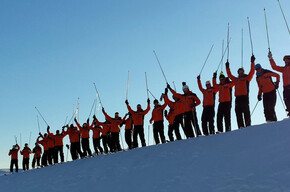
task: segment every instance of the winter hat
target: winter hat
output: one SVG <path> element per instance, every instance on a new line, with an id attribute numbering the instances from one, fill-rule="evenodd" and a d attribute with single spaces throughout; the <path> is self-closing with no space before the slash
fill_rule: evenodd
<path id="1" fill-rule="evenodd" d="M 283 60 L 285 61 L 286 59 L 290 59 L 290 55 L 285 55 L 287 56 L 284 56 Z"/>
<path id="2" fill-rule="evenodd" d="M 260 64 L 256 64 L 255 67 L 256 70 L 262 67 L 261 66 Z"/>
<path id="3" fill-rule="evenodd" d="M 221 71 L 219 78 L 221 80 L 225 79 L 225 77 L 223 73 Z"/>
<path id="4" fill-rule="evenodd" d="M 237 72 L 239 73 L 240 70 L 244 71 L 244 69 L 243 68 L 239 68 Z"/>
<path id="5" fill-rule="evenodd" d="M 157 102 L 158 104 L 158 100 L 156 99 L 154 99 L 153 103 L 156 103 Z"/>
<path id="6" fill-rule="evenodd" d="M 210 81 L 206 81 L 206 85 L 210 84 L 209 85 L 211 84 Z"/>

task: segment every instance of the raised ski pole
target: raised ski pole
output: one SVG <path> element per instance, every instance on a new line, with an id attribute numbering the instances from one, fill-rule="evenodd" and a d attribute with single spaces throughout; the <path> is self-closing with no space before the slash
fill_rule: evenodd
<path id="1" fill-rule="evenodd" d="M 68 116 L 67 115 L 64 123 L 64 125 L 66 125 L 67 120 Z"/>
<path id="2" fill-rule="evenodd" d="M 227 57 L 227 63 L 229 60 L 229 33 L 230 29 L 230 25 L 228 22 L 228 26 L 227 39 L 227 50 L 228 48 Z"/>
<path id="3" fill-rule="evenodd" d="M 31 132 L 30 130 L 29 142 L 29 146 L 30 146 L 31 140 Z"/>
<path id="4" fill-rule="evenodd" d="M 79 123 L 79 113 L 80 115 L 79 110 L 79 98 L 78 96 L 77 108 L 78 120 Z"/>
<path id="5" fill-rule="evenodd" d="M 17 142 L 17 138 L 14 134 L 15 143 L 18 144 Z"/>
<path id="6" fill-rule="evenodd" d="M 176 88 L 174 80 L 173 83 L 174 89 L 176 92 Z"/>
<path id="7" fill-rule="evenodd" d="M 96 101 L 96 99 L 94 99 L 94 101 L 90 111 L 89 116 L 90 117 L 93 109 L 95 105 Z"/>
<path id="8" fill-rule="evenodd" d="M 267 36 L 268 48 L 269 53 L 270 51 L 270 46 L 269 35 L 267 21 L 266 10 L 264 7 L 264 11 L 265 23 Z"/>
<path id="9" fill-rule="evenodd" d="M 103 108 L 103 107 L 99 93 L 96 87 L 96 85 L 97 84 L 93 83 L 98 97 L 102 108 Z"/>
<path id="10" fill-rule="evenodd" d="M 211 48 L 207 56 L 205 61 L 199 74 L 200 76 L 202 72 L 209 57 L 211 53 L 214 46 L 214 43 L 211 47 Z"/>
<path id="11" fill-rule="evenodd" d="M 147 99 L 149 99 L 149 92 L 147 78 L 147 73 L 145 71 L 145 77 L 146 85 L 147 95 Z"/>
<path id="12" fill-rule="evenodd" d="M 40 127 L 38 115 L 37 116 L 37 120 L 39 133 L 40 133 Z"/>
<path id="13" fill-rule="evenodd" d="M 165 80 L 168 85 L 168 82 L 164 72 L 161 65 L 157 55 L 155 51 L 155 49 L 153 52 L 159 65 Z"/>
<path id="14" fill-rule="evenodd" d="M 279 6 L 283 16 L 286 26 L 288 30 L 289 36 L 290 34 L 290 32 L 288 24 L 286 18 L 284 14 L 284 12 L 281 5 L 280 0 L 278 0 Z"/>
<path id="15" fill-rule="evenodd" d="M 223 53 L 224 51 L 224 39 L 222 42 L 222 63 L 224 63 Z M 221 70 L 222 72 L 223 65 L 221 65 Z"/>
<path id="16" fill-rule="evenodd" d="M 35 108 L 38 112 L 40 116 L 41 116 L 43 120 L 46 124 L 48 127 L 48 124 L 40 112 L 36 106 Z"/>
<path id="17" fill-rule="evenodd" d="M 241 41 L 241 66 L 243 69 L 243 30 L 242 28 L 241 33 L 242 36 Z"/>
<path id="18" fill-rule="evenodd" d="M 73 114 L 68 123 L 69 125 L 70 123 L 73 119 L 74 117 L 77 113 L 77 107 L 75 111 L 73 106 Z M 73 105 L 74 107 L 74 104 Z"/>
<path id="19" fill-rule="evenodd" d="M 251 47 L 252 55 L 254 55 L 253 46 L 252 38 L 251 33 L 250 21 L 249 17 L 247 17 L 248 23 L 249 32 Z"/>
<path id="20" fill-rule="evenodd" d="M 223 61 L 224 56 L 227 51 L 227 47 L 229 46 L 227 46 L 223 53 L 222 57 L 219 64 L 217 69 L 216 72 L 220 69 L 219 68 L 221 65 Z M 229 45 L 231 41 L 231 37 L 228 44 Z"/>
<path id="21" fill-rule="evenodd" d="M 148 91 L 153 98 L 156 99 L 156 98 L 148 88 Z"/>
<path id="22" fill-rule="evenodd" d="M 126 100 L 128 100 L 128 96 L 129 84 L 130 71 L 128 69 L 128 74 L 127 85 L 126 96 Z"/>

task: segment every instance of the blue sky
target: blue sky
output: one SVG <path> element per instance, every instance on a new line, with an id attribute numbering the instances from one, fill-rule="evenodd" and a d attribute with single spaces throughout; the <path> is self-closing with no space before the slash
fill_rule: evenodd
<path id="1" fill-rule="evenodd" d="M 169 82 L 175 81 L 178 91 L 181 91 L 181 82 L 186 81 L 192 91 L 196 92 L 201 100 L 203 96 L 198 89 L 196 79 L 212 44 L 214 48 L 201 76 L 203 82 L 211 78 L 219 63 L 222 51 L 222 40 L 226 40 L 228 21 L 230 25 L 230 35 L 232 39 L 230 46 L 230 65 L 234 75 L 241 64 L 241 29 L 244 28 L 244 64 L 245 72 L 249 71 L 251 53 L 247 22 L 248 15 L 251 21 L 253 44 L 257 63 L 261 63 L 263 67 L 271 69 L 267 57 L 267 43 L 263 9 L 266 8 L 267 12 L 271 49 L 277 64 L 283 65 L 283 56 L 289 53 L 289 35 L 276 0 L 269 1 L 257 0 L 232 1 L 228 0 L 214 1 L 191 1 L 187 0 L 157 1 L 152 0 L 142 1 L 129 0 L 119 1 L 74 1 L 55 0 L 47 1 L 14 1 L 2 0 L 0 8 L 0 49 L 1 67 L 0 84 L 1 92 L 0 96 L 1 108 L 0 112 L 1 124 L 0 168 L 8 167 L 10 159 L 7 155 L 9 150 L 14 143 L 14 134 L 18 137 L 22 136 L 22 143 L 27 142 L 32 131 L 31 147 L 38 133 L 35 106 L 42 112 L 53 131 L 61 128 L 67 116 L 71 117 L 74 105 L 80 97 L 80 122 L 86 121 L 96 94 L 93 85 L 94 81 L 97 86 L 104 106 L 109 115 L 113 115 L 117 110 L 123 116 L 127 111 L 124 101 L 126 96 L 127 74 L 130 69 L 129 101 L 133 108 L 139 103 L 145 108 L 147 98 L 144 73 L 147 72 L 149 88 L 154 95 L 159 98 L 165 87 L 165 81 L 154 56 L 153 49 L 157 53 Z M 253 124 L 265 123 L 262 105 L 260 102 L 252 118 Z M 250 105 L 252 110 L 257 101 L 257 85 L 254 78 L 250 87 Z M 280 99 L 277 99 L 276 109 L 279 121 L 286 117 Z M 290 2 L 281 0 L 286 18 L 290 19 L 289 10 Z M 233 104 L 232 113 L 232 129 L 236 129 L 236 122 Z M 145 119 L 146 139 L 148 123 L 151 116 L 151 112 Z M 197 110 L 199 121 L 202 111 L 201 105 Z M 40 119 L 42 133 L 45 129 L 45 123 Z M 100 120 L 104 119 L 102 114 L 97 114 Z M 65 143 L 69 142 L 67 137 Z"/>

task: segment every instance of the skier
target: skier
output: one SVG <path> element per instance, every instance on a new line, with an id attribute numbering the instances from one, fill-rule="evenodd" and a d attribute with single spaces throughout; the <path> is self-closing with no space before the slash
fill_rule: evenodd
<path id="1" fill-rule="evenodd" d="M 23 171 L 29 170 L 29 157 L 32 152 L 30 148 L 29 148 L 27 143 L 25 143 L 25 146 L 21 152 L 20 150 L 20 154 L 23 155 L 23 159 L 22 163 Z"/>
<path id="2" fill-rule="evenodd" d="M 11 150 L 10 150 L 8 155 L 11 156 L 10 169 L 11 174 L 13 171 L 13 167 L 15 164 L 15 171 L 18 172 L 18 152 L 20 149 L 19 145 L 17 143 L 16 146 L 15 144 Z"/>
<path id="3" fill-rule="evenodd" d="M 64 132 L 64 130 L 65 126 L 62 127 L 62 130 L 61 134 L 59 130 L 57 130 L 55 136 L 54 134 L 55 146 L 54 148 L 55 152 L 55 163 L 58 163 L 58 156 L 60 156 L 60 159 L 63 164 L 64 160 L 63 145 L 63 138 L 68 134 Z"/>
<path id="4" fill-rule="evenodd" d="M 248 75 L 245 74 L 243 68 L 239 68 L 238 71 L 238 77 L 233 76 L 230 70 L 229 66 L 229 62 L 226 62 L 226 70 L 229 78 L 234 82 L 235 86 L 235 98 L 236 96 L 235 103 L 235 110 L 237 119 L 238 129 L 243 128 L 251 125 L 251 121 L 249 105 L 249 84 L 253 77 L 255 72 L 255 58 L 253 54 L 251 57 L 251 67 L 250 71 Z"/>
<path id="5" fill-rule="evenodd" d="M 194 131 L 193 133 L 192 123 L 195 129 L 196 135 L 196 136 L 200 136 L 201 134 L 199 127 L 195 108 L 201 103 L 197 95 L 190 91 L 188 86 L 187 86 L 185 82 L 183 82 L 182 85 L 183 85 L 182 89 L 183 89 L 184 94 L 180 94 L 175 92 L 170 86 L 171 85 L 167 84 L 167 87 L 175 97 L 180 99 L 182 104 L 183 104 L 184 114 L 183 112 L 184 122 L 184 132 L 187 138 L 195 137 L 194 136 Z"/>
<path id="6" fill-rule="evenodd" d="M 75 117 L 74 120 L 76 124 L 80 131 L 81 138 L 81 142 L 83 151 L 83 156 L 86 157 L 87 157 L 88 154 L 91 158 L 92 157 L 92 153 L 89 146 L 89 132 L 91 128 L 89 128 L 93 126 L 91 125 L 90 127 L 89 123 L 89 119 L 88 118 L 86 123 L 83 123 L 83 127 L 82 125 L 81 127 L 77 120 Z"/>
<path id="7" fill-rule="evenodd" d="M 94 125 L 91 129 L 92 129 L 93 133 L 93 144 L 96 156 L 97 155 L 99 155 L 99 151 L 101 155 L 103 153 L 103 149 L 100 145 L 100 140 L 101 136 L 100 138 L 101 127 L 95 122 L 97 121 L 93 121 Z"/>
<path id="8" fill-rule="evenodd" d="M 219 94 L 219 103 L 217 115 L 217 124 L 218 132 L 223 132 L 223 118 L 225 121 L 225 131 L 231 131 L 231 110 L 232 92 L 232 88 L 234 85 L 234 83 L 229 81 L 229 79 L 225 77 L 223 73 L 220 73 L 219 80 L 220 80 L 220 84 L 217 84 L 216 81 L 217 74 L 216 71 L 213 75 L 213 87 L 218 90 Z"/>
<path id="9" fill-rule="evenodd" d="M 213 87 L 212 88 L 210 81 L 206 81 L 206 89 L 203 88 L 201 83 L 200 76 L 200 74 L 197 78 L 198 84 L 198 86 L 203 95 L 203 107 L 202 120 L 202 127 L 203 133 L 206 137 L 207 136 L 210 134 L 215 134 L 214 122 L 215 110 L 215 96 L 218 91 L 219 90 Z"/>
<path id="10" fill-rule="evenodd" d="M 43 153 L 41 160 L 41 165 L 43 166 L 47 166 L 48 164 L 47 165 L 48 157 L 48 146 L 47 141 L 48 143 L 47 138 L 48 136 L 46 132 L 43 137 L 41 133 L 39 133 L 39 137 L 37 139 L 36 143 L 41 144 L 43 147 L 44 152 Z M 42 138 L 42 140 L 40 140 L 38 139 Z"/>
<path id="11" fill-rule="evenodd" d="M 50 165 L 54 165 L 52 164 L 56 163 L 55 160 L 55 148 L 54 150 L 55 143 L 54 138 L 54 134 L 49 131 L 50 130 L 50 126 L 47 126 L 47 131 L 48 137 L 47 137 L 48 153 L 48 161 Z"/>
<path id="12" fill-rule="evenodd" d="M 269 52 L 268 56 L 272 69 L 273 69 L 277 71 L 282 73 L 283 81 L 283 88 L 284 88 L 283 92 L 284 102 L 286 106 L 286 111 L 288 112 L 287 116 L 290 117 L 290 55 L 285 55 L 283 59 L 285 63 L 285 65 L 284 67 L 280 66 L 277 66 L 272 56 L 272 54 L 273 53 Z"/>
<path id="13" fill-rule="evenodd" d="M 104 149 L 104 153 L 107 154 L 108 154 L 108 145 L 110 148 L 110 139 L 109 132 L 110 134 L 111 123 L 107 120 L 104 122 L 99 122 L 95 115 L 93 116 L 94 120 L 97 124 L 98 125 L 102 126 L 102 128 L 99 128 L 101 133 L 102 133 L 101 138 L 102 138 L 102 142 Z"/>
<path id="14" fill-rule="evenodd" d="M 37 163 L 37 167 L 40 167 L 40 161 L 42 150 L 38 143 L 35 143 L 35 148 L 34 146 L 32 153 L 33 151 L 34 155 L 32 162 L 32 168 L 35 168 L 35 163 Z"/>
<path id="15" fill-rule="evenodd" d="M 123 119 L 123 124 L 119 125 L 122 126 L 124 123 L 125 125 L 125 140 L 127 144 L 129 149 L 132 149 L 132 134 L 133 122 L 131 113 L 127 113 Z M 128 117 L 126 120 L 127 115 Z"/>
<path id="16" fill-rule="evenodd" d="M 156 145 L 160 143 L 159 138 L 160 135 L 161 142 L 164 143 L 166 142 L 164 134 L 164 129 L 163 116 L 163 112 L 167 104 L 165 103 L 162 105 L 161 106 L 156 98 L 153 103 L 154 103 L 154 108 L 152 112 L 152 116 L 150 120 L 150 123 L 151 125 L 154 120 L 153 127 L 153 133 Z M 159 137 L 158 135 L 159 133 Z"/>
<path id="17" fill-rule="evenodd" d="M 147 106 L 146 110 L 143 110 L 140 104 L 137 105 L 137 111 L 133 111 L 130 106 L 128 100 L 125 101 L 126 104 L 129 112 L 132 114 L 133 123 L 134 123 L 133 141 L 133 146 L 134 148 L 138 147 L 138 145 L 137 136 L 139 135 L 141 141 L 142 147 L 146 146 L 146 144 L 144 134 L 144 116 L 149 112 L 150 108 L 150 100 L 148 97 L 147 102 Z"/>
<path id="18" fill-rule="evenodd" d="M 66 125 L 67 129 L 64 133 L 69 135 L 70 142 L 71 144 L 70 149 L 72 160 L 75 160 L 79 158 L 79 155 L 82 159 L 84 156 L 81 150 L 80 145 L 80 134 L 78 129 L 72 123 L 70 126 Z"/>
<path id="19" fill-rule="evenodd" d="M 258 96 L 257 95 L 258 101 L 262 101 L 262 93 L 263 95 L 263 100 L 264 112 L 265 118 L 267 122 L 277 121 L 276 112 L 275 114 L 276 96 L 276 90 L 279 86 L 280 78 L 279 74 L 273 72 L 262 68 L 260 64 L 256 64 L 255 66 L 256 72 L 256 78 L 259 89 Z M 276 82 L 272 82 L 272 77 L 276 77 Z"/>
<path id="20" fill-rule="evenodd" d="M 121 117 L 119 117 L 119 113 L 117 112 L 115 113 L 115 117 L 113 118 L 108 115 L 105 111 L 103 107 L 102 110 L 102 111 L 105 116 L 105 117 L 111 124 L 111 131 L 110 129 L 111 135 L 111 144 L 112 148 L 111 151 L 113 152 L 117 152 L 122 150 L 120 144 L 119 134 L 120 130 L 120 124 L 124 123 L 123 122 Z"/>

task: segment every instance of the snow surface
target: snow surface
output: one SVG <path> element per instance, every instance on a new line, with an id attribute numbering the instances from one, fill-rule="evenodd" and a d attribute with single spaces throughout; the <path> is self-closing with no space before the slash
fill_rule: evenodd
<path id="1" fill-rule="evenodd" d="M 77 192 L 81 191 L 138 192 L 150 192 L 154 191 L 158 192 L 183 191 L 212 192 L 234 192 L 238 191 L 269 192 L 286 192 L 290 191 L 290 118 L 279 122 L 254 126 L 239 130 L 206 137 L 202 137 L 168 143 L 156 146 L 151 146 L 118 153 L 79 160 L 44 168 L 0 177 L 0 187 L 1 191 L 38 191 L 45 192 L 64 191 Z"/>

